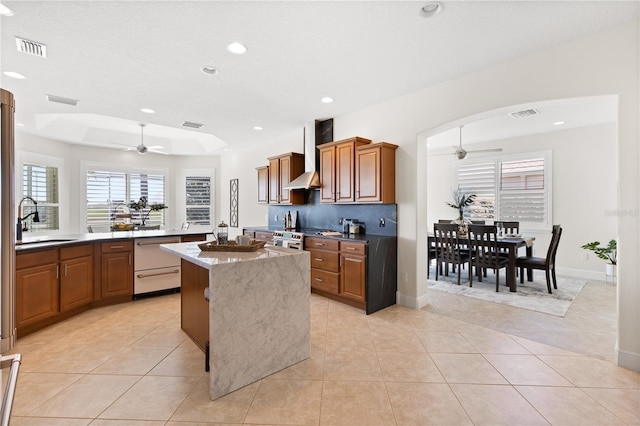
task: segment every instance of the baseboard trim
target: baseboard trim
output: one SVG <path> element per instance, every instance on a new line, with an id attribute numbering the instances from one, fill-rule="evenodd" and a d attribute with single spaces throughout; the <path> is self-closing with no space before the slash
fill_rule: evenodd
<path id="1" fill-rule="evenodd" d="M 618 350 L 618 365 L 624 368 L 635 371 L 640 372 L 640 354 L 622 351 Z"/>
<path id="2" fill-rule="evenodd" d="M 428 299 L 426 295 L 420 296 L 422 297 L 417 298 L 403 294 L 397 291 L 396 296 L 396 300 L 397 304 L 401 305 L 408 308 L 415 309 L 420 309 L 428 305 L 429 303 Z"/>
<path id="3" fill-rule="evenodd" d="M 579 278 L 589 280 L 606 281 L 606 274 L 603 267 L 603 271 L 600 272 L 584 270 L 569 268 L 557 268 L 557 275 L 569 277 Z"/>

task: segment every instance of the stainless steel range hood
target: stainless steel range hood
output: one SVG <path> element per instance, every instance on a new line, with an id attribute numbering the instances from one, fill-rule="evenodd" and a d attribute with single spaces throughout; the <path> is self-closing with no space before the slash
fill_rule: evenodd
<path id="1" fill-rule="evenodd" d="M 306 124 L 304 128 L 303 140 L 305 161 L 305 172 L 296 178 L 287 185 L 282 188 L 284 189 L 313 189 L 321 187 L 318 173 L 315 169 L 316 158 L 315 135 L 315 123 L 311 122 Z"/>

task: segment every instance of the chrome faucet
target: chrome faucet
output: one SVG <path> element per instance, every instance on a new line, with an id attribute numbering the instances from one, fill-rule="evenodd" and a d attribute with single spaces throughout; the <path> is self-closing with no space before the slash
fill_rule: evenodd
<path id="1" fill-rule="evenodd" d="M 19 204 L 18 209 L 16 229 L 16 239 L 17 243 L 22 243 L 22 231 L 28 231 L 28 229 L 25 222 L 23 226 L 23 221 L 24 221 L 31 216 L 33 216 L 32 222 L 40 222 L 39 215 L 37 208 L 37 201 L 32 198 L 28 196 L 21 199 Z M 22 217 L 22 203 L 27 199 L 32 201 L 35 207 L 35 211 L 23 217 Z"/>

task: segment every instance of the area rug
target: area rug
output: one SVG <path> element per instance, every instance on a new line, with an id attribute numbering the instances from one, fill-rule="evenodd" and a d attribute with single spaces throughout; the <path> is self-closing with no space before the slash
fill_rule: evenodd
<path id="1" fill-rule="evenodd" d="M 534 271 L 534 281 L 521 284 L 518 277 L 517 292 L 511 293 L 504 283 L 505 277 L 504 272 L 500 273 L 500 292 L 495 292 L 495 275 L 490 271 L 482 283 L 478 282 L 474 276 L 473 287 L 469 287 L 469 282 L 466 275 L 466 271 L 462 271 L 461 284 L 457 286 L 457 273 L 452 273 L 448 276 L 438 276 L 439 281 L 435 281 L 435 273 L 432 267 L 428 284 L 429 290 L 442 291 L 515 307 L 539 312 L 564 318 L 572 302 L 586 284 L 586 280 L 557 277 L 557 290 L 552 288 L 553 294 L 548 294 L 544 272 Z"/>

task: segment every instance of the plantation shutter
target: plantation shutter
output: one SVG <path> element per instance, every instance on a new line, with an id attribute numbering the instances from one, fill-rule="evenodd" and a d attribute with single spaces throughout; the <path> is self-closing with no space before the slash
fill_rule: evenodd
<path id="1" fill-rule="evenodd" d="M 40 222 L 33 222 L 31 217 L 29 221 L 31 230 L 55 230 L 59 229 L 58 173 L 58 168 L 51 166 L 44 166 L 24 163 L 23 168 L 23 197 L 30 197 L 37 201 L 38 211 Z M 36 211 L 35 206 L 28 201 L 23 202 L 22 217 Z"/>
<path id="2" fill-rule="evenodd" d="M 112 217 L 110 210 L 116 211 L 118 204 L 125 204 L 127 188 L 126 174 L 121 172 L 97 171 L 87 171 L 86 184 L 87 201 L 86 216 L 87 226 L 94 228 L 107 228 L 111 225 Z"/>
<path id="3" fill-rule="evenodd" d="M 147 197 L 147 205 L 156 204 L 165 204 L 164 195 L 164 175 L 142 174 L 135 174 L 130 174 L 130 189 L 129 202 L 136 202 L 142 197 Z M 148 210 L 144 212 L 132 210 L 132 222 L 141 222 L 143 213 L 146 216 L 148 212 L 148 219 L 146 221 L 146 225 L 162 225 L 164 222 L 164 210 L 147 212 Z"/>
<path id="4" fill-rule="evenodd" d="M 187 222 L 199 225 L 211 225 L 211 178 L 203 176 L 186 176 L 186 218 Z"/>
<path id="5" fill-rule="evenodd" d="M 474 203 L 468 207 L 464 214 L 465 218 L 472 220 L 490 220 L 495 219 L 496 205 L 496 168 L 495 161 L 479 162 L 468 164 L 458 165 L 458 188 L 467 193 L 476 195 Z"/>
<path id="6" fill-rule="evenodd" d="M 500 186 L 500 219 L 503 220 L 524 222 L 541 224 L 545 223 L 547 215 L 545 184 L 545 163 L 544 158 L 529 159 L 513 161 L 505 161 L 501 163 Z"/>

